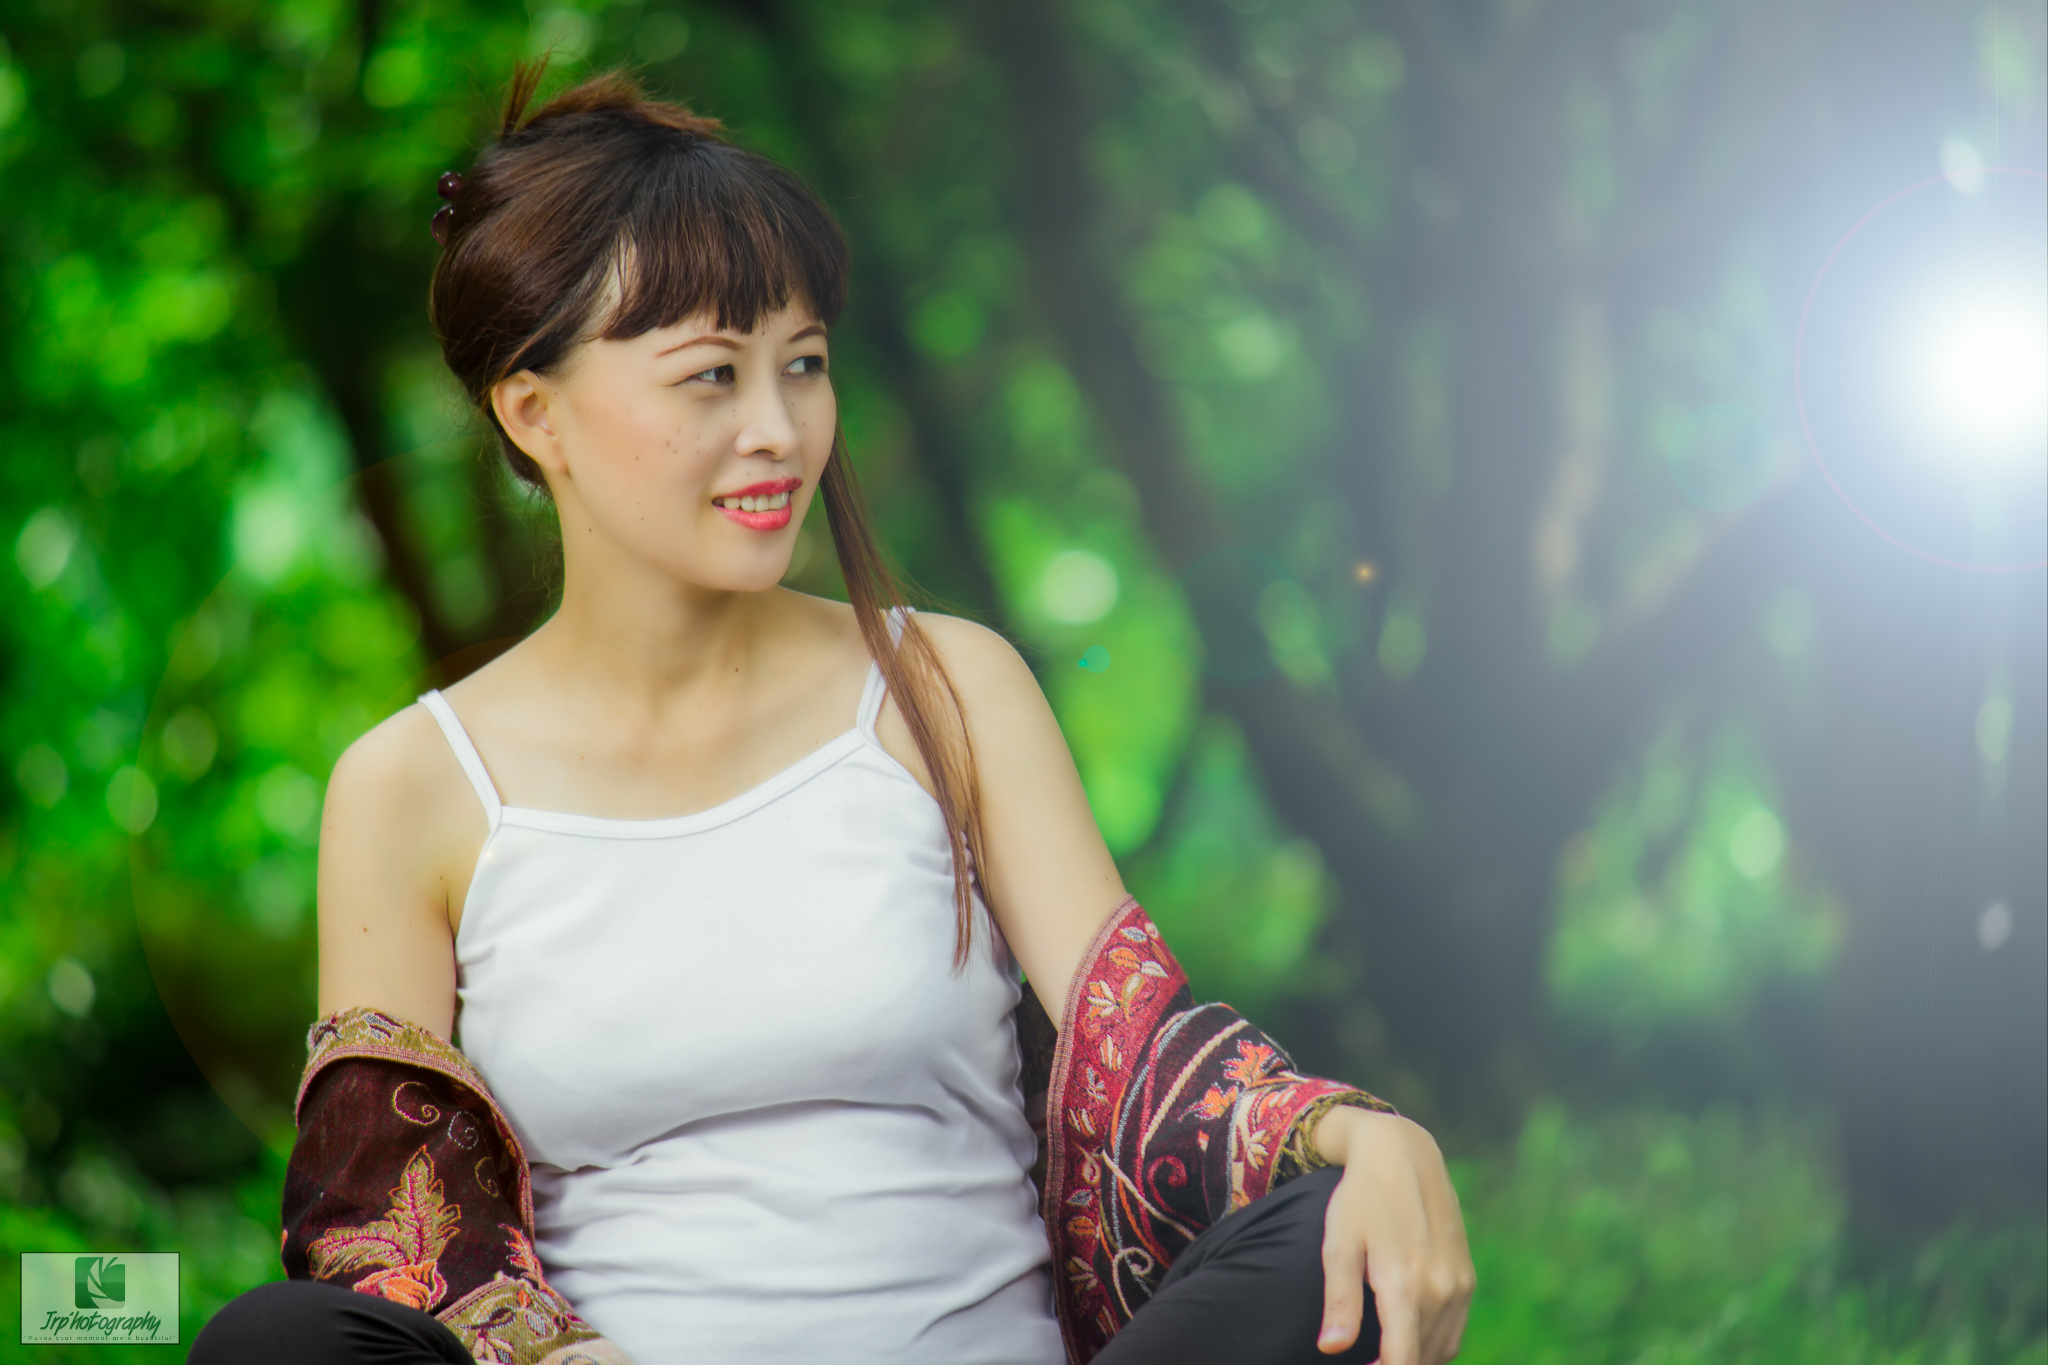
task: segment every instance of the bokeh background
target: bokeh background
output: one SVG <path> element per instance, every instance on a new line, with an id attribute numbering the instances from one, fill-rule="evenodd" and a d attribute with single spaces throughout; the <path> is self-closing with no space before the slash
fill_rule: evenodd
<path id="1" fill-rule="evenodd" d="M 372 722 L 518 639 L 549 607 L 548 515 L 516 493 L 444 375 L 423 312 L 435 178 L 482 145 L 513 62 L 553 49 L 551 86 L 620 62 L 806 174 L 841 214 L 857 254 L 856 294 L 833 351 L 852 449 L 896 559 L 933 603 L 1001 627 L 1039 668 L 1112 849 L 1208 997 L 1231 1000 L 1318 1070 L 1369 1085 L 1433 1128 L 1454 1160 L 1481 1275 L 1466 1361 L 2048 1362 L 2048 967 L 2042 441 L 1977 421 L 2028 379 L 2043 300 L 2044 5 L 2013 0 L 963 0 L 590 0 L 553 7 L 459 0 L 0 0 L 0 533 L 0 1295 L 14 1311 L 19 1251 L 179 1251 L 186 1340 L 234 1292 L 277 1276 L 278 1197 L 314 976 L 312 885 L 322 785 L 338 753 Z M 1941 330 L 1899 301 L 1953 295 L 2012 324 L 1947 359 L 1911 349 Z M 830 549 L 812 525 L 791 582 L 835 592 Z M 28 1348 L 1 1334 L 0 1359 L 119 1361 L 122 1348 Z"/>

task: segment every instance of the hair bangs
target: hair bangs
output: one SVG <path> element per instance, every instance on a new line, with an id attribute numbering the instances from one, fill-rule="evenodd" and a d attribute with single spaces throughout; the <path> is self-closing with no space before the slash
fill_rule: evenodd
<path id="1" fill-rule="evenodd" d="M 824 206 L 783 168 L 728 144 L 700 141 L 671 152 L 646 174 L 623 212 L 606 272 L 617 296 L 595 336 L 624 340 L 698 316 L 712 316 L 717 327 L 750 333 L 768 316 L 794 303 L 830 327 L 844 310 L 849 262 L 843 236 Z"/>

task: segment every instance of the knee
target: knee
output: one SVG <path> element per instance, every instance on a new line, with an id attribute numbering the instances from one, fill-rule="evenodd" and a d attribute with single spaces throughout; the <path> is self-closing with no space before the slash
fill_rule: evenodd
<path id="1" fill-rule="evenodd" d="M 1320 1325 L 1328 1288 L 1323 1255 L 1328 1204 L 1344 1173 L 1341 1168 L 1326 1168 L 1301 1175 L 1268 1195 L 1267 1199 L 1290 1199 L 1291 1208 L 1276 1208 L 1271 1236 L 1275 1269 L 1293 1281 L 1293 1296 L 1304 1319 L 1313 1316 Z M 1378 1360 L 1380 1329 L 1376 1299 L 1369 1284 L 1359 1283 L 1363 1300 L 1359 1340 L 1339 1357 L 1321 1357 L 1326 1360 L 1367 1361 Z"/>
<path id="2" fill-rule="evenodd" d="M 290 1359 L 292 1348 L 318 1336 L 355 1297 L 352 1291 L 334 1284 L 304 1280 L 268 1282 L 250 1289 L 229 1302 L 209 1320 L 195 1339 L 187 1365 L 243 1365 L 253 1361 Z"/>
<path id="3" fill-rule="evenodd" d="M 1343 1172 L 1340 1168 L 1319 1169 L 1291 1179 L 1225 1220 L 1210 1256 L 1234 1264 L 1237 1273 L 1262 1278 L 1276 1310 L 1283 1303 L 1303 1317 L 1320 1318 L 1325 1297 L 1324 1249 L 1328 1207 Z M 1369 1286 L 1365 1290 L 1370 1317 L 1371 1297 Z"/>
<path id="4" fill-rule="evenodd" d="M 1341 1166 L 1307 1172 L 1281 1184 L 1236 1216 L 1257 1213 L 1261 1240 L 1274 1247 L 1286 1247 L 1293 1256 L 1309 1258 L 1320 1266 L 1328 1206 L 1343 1173 Z"/>
<path id="5" fill-rule="evenodd" d="M 1333 1168 L 1305 1173 L 1272 1189 L 1267 1195 L 1234 1212 L 1205 1232 L 1175 1263 L 1168 1274 L 1167 1283 L 1187 1276 L 1208 1263 L 1230 1263 L 1241 1273 L 1253 1272 L 1274 1276 L 1285 1283 L 1312 1281 L 1320 1287 L 1324 1228 L 1329 1200 L 1343 1171 Z"/>
<path id="6" fill-rule="evenodd" d="M 1267 1198 L 1315 1205 L 1318 1210 L 1327 1205 L 1328 1200 L 1344 1174 L 1344 1167 L 1330 1166 L 1309 1171 L 1282 1182 L 1270 1191 Z"/>

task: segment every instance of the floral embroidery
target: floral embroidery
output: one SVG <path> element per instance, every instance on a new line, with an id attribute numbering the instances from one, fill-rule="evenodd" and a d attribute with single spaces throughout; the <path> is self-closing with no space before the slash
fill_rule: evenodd
<path id="1" fill-rule="evenodd" d="M 493 1365 L 558 1365 L 577 1353 L 612 1362 L 620 1358 L 546 1280 L 532 1242 L 531 1181 L 523 1148 L 471 1062 L 447 1042 L 417 1025 L 363 1007 L 322 1018 L 308 1034 L 309 1060 L 298 1098 L 299 1136 L 287 1171 L 281 1255 L 289 1276 L 325 1279 L 431 1311 L 455 1333 L 475 1360 Z"/>
<path id="2" fill-rule="evenodd" d="M 601 1340 L 554 1290 L 500 1274 L 436 1316 L 451 1329 L 478 1365 L 532 1365 L 565 1346 Z"/>
<path id="3" fill-rule="evenodd" d="M 528 1236 L 522 1230 L 507 1224 L 499 1224 L 500 1228 L 507 1236 L 507 1254 L 512 1266 L 541 1289 L 551 1294 L 556 1292 L 547 1282 L 537 1252 Z"/>
<path id="4" fill-rule="evenodd" d="M 459 1224 L 459 1210 L 449 1207 L 426 1148 L 422 1147 L 404 1167 L 398 1186 L 391 1191 L 388 1216 L 359 1227 L 331 1227 L 307 1249 L 313 1276 L 328 1280 L 369 1264 L 387 1268 L 355 1282 L 352 1287 L 426 1311 L 445 1297 L 448 1288 L 436 1264 Z"/>
<path id="5" fill-rule="evenodd" d="M 1239 1056 L 1224 1065 L 1224 1072 L 1230 1079 L 1242 1085 L 1253 1085 L 1277 1064 L 1277 1051 L 1274 1047 L 1241 1041 L 1237 1044 Z"/>
<path id="6" fill-rule="evenodd" d="M 1332 1102 L 1387 1109 L 1383 1102 L 1350 1087 L 1297 1074 L 1285 1053 L 1225 1005 L 1196 1005 L 1178 963 L 1135 899 L 1127 899 L 1101 931 L 1075 978 L 1052 1066 L 1048 1107 L 1066 1117 L 1047 1126 L 1048 1156 L 1043 1211 L 1057 1266 L 1056 1306 L 1072 1365 L 1086 1363 L 1150 1296 L 1174 1259 L 1204 1229 L 1306 1167 L 1292 1158 L 1305 1147 L 1295 1131 L 1304 1115 L 1320 1116 Z"/>
<path id="7" fill-rule="evenodd" d="M 356 1007 L 320 1017 L 307 1032 L 308 1057 L 295 1103 L 295 1117 L 303 1128 L 307 1101 L 315 1083 L 332 1064 L 351 1058 L 385 1060 L 418 1069 L 423 1080 L 435 1075 L 456 1082 L 469 1093 L 496 1142 L 512 1159 L 498 1168 L 514 1171 L 521 1222 L 530 1227 L 533 1219 L 530 1174 L 521 1143 L 468 1056 L 423 1026 L 368 1007 Z"/>

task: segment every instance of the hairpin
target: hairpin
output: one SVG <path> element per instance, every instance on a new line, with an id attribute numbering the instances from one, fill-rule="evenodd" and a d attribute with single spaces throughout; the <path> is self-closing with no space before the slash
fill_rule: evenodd
<path id="1" fill-rule="evenodd" d="M 431 222 L 431 231 L 436 243 L 445 246 L 455 213 L 454 204 L 450 202 L 439 208 L 433 216 Z M 444 173 L 437 182 L 437 192 L 442 199 L 451 201 L 461 192 L 464 181 L 460 172 L 450 171 Z"/>

